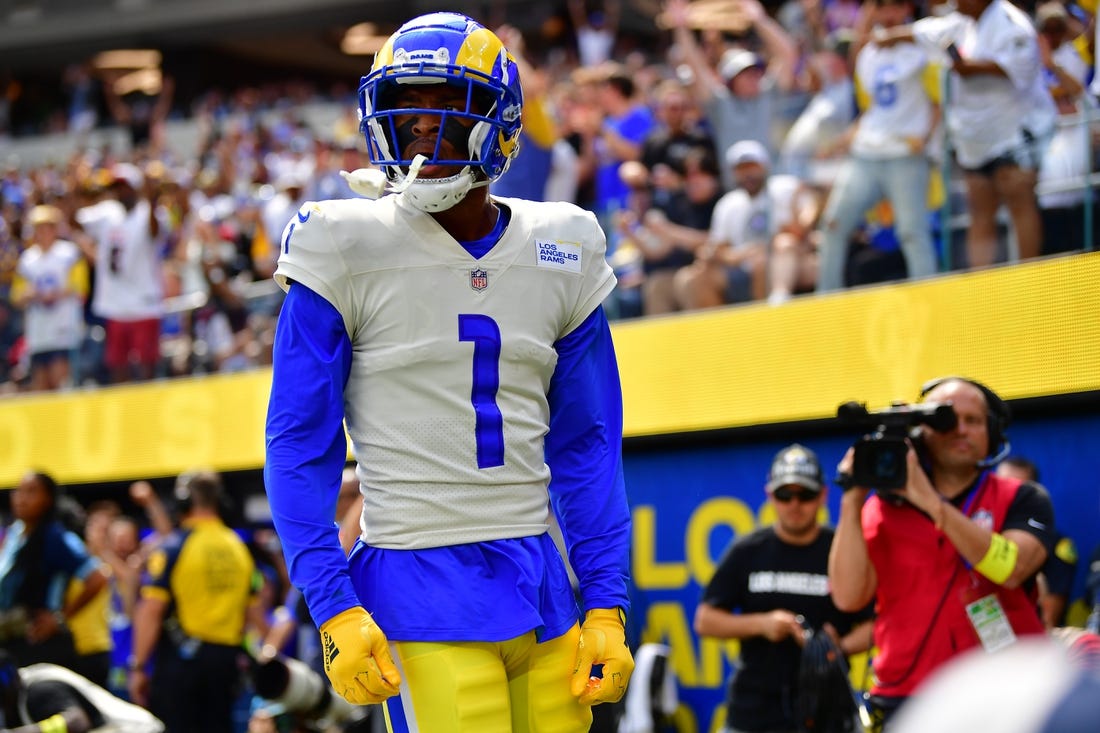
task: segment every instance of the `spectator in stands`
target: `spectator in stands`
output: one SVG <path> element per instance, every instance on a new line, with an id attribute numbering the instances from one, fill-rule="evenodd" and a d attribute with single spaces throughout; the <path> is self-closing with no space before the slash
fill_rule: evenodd
<path id="1" fill-rule="evenodd" d="M 1064 626 L 1066 613 L 1075 578 L 1078 559 L 1077 549 L 1072 539 L 1057 529 L 1057 521 L 1052 529 L 1052 550 L 1044 563 L 1037 579 L 1039 612 L 1047 629 Z M 1020 455 L 1010 455 L 997 465 L 996 471 L 999 476 L 1030 482 L 1040 486 L 1039 470 L 1032 461 Z"/>
<path id="2" fill-rule="evenodd" d="M 159 360 L 160 319 L 163 314 L 163 258 L 160 245 L 162 227 L 151 191 L 146 190 L 144 174 L 136 165 L 120 162 L 112 167 L 109 198 L 75 212 L 75 222 L 82 230 L 75 238 L 95 267 L 92 312 L 106 321 L 106 363 L 114 383 L 130 382 L 134 375 L 141 379 L 150 379 L 155 375 Z"/>
<path id="3" fill-rule="evenodd" d="M 1043 69 L 1042 74 L 1049 88 L 1061 119 L 1039 168 L 1038 185 L 1040 189 L 1074 185 L 1091 171 L 1089 127 L 1087 120 L 1071 122 L 1073 116 L 1093 110 L 1085 94 L 1090 68 L 1072 37 L 1069 15 L 1064 5 L 1057 0 L 1052 0 L 1039 5 L 1036 11 L 1037 38 Z M 1043 235 L 1042 254 L 1048 254 L 1083 249 L 1085 238 L 1084 201 L 1089 194 L 1086 189 L 1071 190 L 1040 191 L 1038 199 L 1041 213 Z"/>
<path id="4" fill-rule="evenodd" d="M 675 175 L 684 176 L 686 168 L 686 161 L 689 155 L 696 154 L 709 159 L 709 163 L 703 163 L 713 169 L 717 169 L 713 136 L 701 125 L 700 114 L 694 99 L 687 87 L 676 78 L 662 81 L 653 93 L 656 104 L 656 116 L 657 124 L 643 140 L 640 160 L 652 176 L 658 165 L 666 165 Z"/>
<path id="5" fill-rule="evenodd" d="M 926 90 L 926 71 L 929 67 L 927 52 L 912 42 L 883 47 L 868 41 L 873 28 L 896 28 L 911 20 L 913 7 L 909 0 L 867 0 L 858 31 L 856 65 L 857 82 L 867 91 L 867 107 L 857 122 L 850 148 L 850 157 L 832 187 L 823 217 L 818 292 L 842 289 L 850 239 L 869 209 L 885 196 L 889 200 L 909 276 L 915 278 L 931 276 L 937 270 L 927 205 L 930 167 L 926 149 L 938 123 L 938 109 Z"/>
<path id="6" fill-rule="evenodd" d="M 628 236 L 639 245 L 643 255 L 644 282 L 642 288 L 644 314 L 660 314 L 682 309 L 674 287 L 676 273 L 694 260 L 695 253 L 705 242 L 715 206 L 722 194 L 720 178 L 710 151 L 697 149 L 687 153 L 682 163 L 682 173 L 667 165 L 658 163 L 653 172 L 651 201 L 637 225 L 632 226 Z"/>
<path id="7" fill-rule="evenodd" d="M 753 140 L 745 140 L 730 147 L 726 154 L 726 161 L 738 186 L 722 197 L 715 206 L 706 243 L 700 249 L 694 262 L 681 270 L 676 277 L 677 298 L 683 307 L 691 309 L 764 298 L 776 305 L 784 302 L 796 293 L 812 289 L 816 279 L 816 255 L 809 238 L 820 206 L 819 196 L 794 176 L 770 173 L 771 159 L 763 145 Z"/>
<path id="8" fill-rule="evenodd" d="M 0 395 L 17 392 L 19 388 L 17 382 L 20 376 L 16 361 L 18 349 L 24 343 L 18 322 L 18 315 L 10 301 L 0 298 Z"/>
<path id="9" fill-rule="evenodd" d="M 781 144 L 779 170 L 798 176 L 803 179 L 825 182 L 831 179 L 828 169 L 822 170 L 819 164 L 836 146 L 854 119 L 856 110 L 856 96 L 847 61 L 849 46 L 848 34 L 833 33 L 826 37 L 819 46 L 806 56 L 800 86 L 812 96 L 786 133 Z"/>
<path id="10" fill-rule="evenodd" d="M 5 302 L 10 301 L 12 285 L 23 249 L 22 232 L 22 225 L 23 208 L 6 197 L 0 195 L 0 301 Z"/>
<path id="11" fill-rule="evenodd" d="M 74 63 L 65 68 L 62 79 L 68 96 L 67 127 L 68 131 L 77 135 L 87 135 L 96 125 L 98 121 L 97 101 L 100 94 L 99 84 L 93 74 L 89 63 Z"/>
<path id="12" fill-rule="evenodd" d="M 175 81 L 171 76 L 163 75 L 159 69 L 145 69 L 124 75 L 117 72 L 107 73 L 102 83 L 103 95 L 110 113 L 115 121 L 129 132 L 129 142 L 132 149 L 143 150 L 147 149 L 155 155 L 164 149 L 164 124 L 171 110 L 175 89 Z"/>
<path id="13" fill-rule="evenodd" d="M 793 88 L 799 51 L 793 40 L 767 13 L 758 0 L 742 0 L 735 4 L 749 26 L 762 39 L 766 54 L 763 58 L 747 48 L 733 47 L 724 52 L 716 69 L 709 63 L 690 26 L 692 22 L 686 0 L 669 0 L 664 14 L 673 30 L 673 39 L 683 54 L 692 74 L 692 88 L 714 137 L 719 156 L 737 141 L 751 140 L 761 143 L 771 156 L 779 148 L 773 137 L 774 118 L 778 95 Z M 730 171 L 723 169 L 723 181 L 726 189 L 731 190 L 735 184 Z"/>
<path id="14" fill-rule="evenodd" d="M 57 517 L 59 486 L 50 475 L 39 472 L 27 472 L 11 494 L 12 513 L 15 520 L 4 536 L 0 549 L 0 643 L 26 663 L 49 662 L 72 666 L 74 655 L 72 636 L 66 625 L 69 618 L 92 600 L 106 584 L 106 576 L 98 560 L 88 553 L 86 546 L 76 534 L 66 528 Z M 66 599 L 65 592 L 72 578 L 80 579 L 85 585 L 77 596 Z"/>
<path id="15" fill-rule="evenodd" d="M 1034 258 L 1041 252 L 1042 230 L 1035 192 L 1036 176 L 1054 126 L 1055 107 L 1042 76 L 1036 33 L 1029 16 L 1006 0 L 958 0 L 957 9 L 946 15 L 926 17 L 908 26 L 893 29 L 871 39 L 882 47 L 915 40 L 934 54 L 948 53 L 951 73 L 944 119 L 957 160 L 965 173 L 969 222 L 966 251 L 969 267 L 985 267 L 995 262 L 998 243 L 996 213 L 1000 203 L 1008 208 L 1020 259 Z"/>
<path id="16" fill-rule="evenodd" d="M 24 328 L 31 365 L 30 390 L 53 390 L 70 386 L 71 369 L 70 364 L 71 355 L 81 344 L 84 334 L 84 304 L 89 288 L 87 263 L 76 244 L 58 237 L 58 227 L 64 222 L 61 210 L 51 205 L 39 205 L 30 210 L 27 220 L 33 229 L 30 245 L 21 255 L 13 285 L 12 300 L 15 305 L 24 309 Z"/>
<path id="17" fill-rule="evenodd" d="M 621 0 L 602 0 L 602 8 L 589 12 L 586 6 L 586 0 L 567 0 L 567 6 L 576 39 L 578 60 L 581 67 L 596 67 L 611 60 L 617 38 L 621 12 Z"/>
<path id="18" fill-rule="evenodd" d="M 595 213 L 607 232 L 612 230 L 614 213 L 625 207 L 629 193 L 628 187 L 620 175 L 619 169 L 623 162 L 640 160 L 642 143 L 654 128 L 655 122 L 649 108 L 639 96 L 634 80 L 618 64 L 611 64 L 600 70 L 597 85 L 597 102 L 602 113 L 597 124 L 587 131 L 585 143 L 595 160 Z"/>
<path id="19" fill-rule="evenodd" d="M 357 196 L 340 172 L 341 170 L 352 171 L 362 167 L 361 156 L 354 141 L 338 143 L 334 141 L 317 141 L 316 150 L 316 169 L 311 179 L 307 184 L 303 197 L 307 200 L 327 200 L 356 198 Z"/>
<path id="20" fill-rule="evenodd" d="M 262 204 L 261 221 L 266 238 L 272 245 L 271 250 L 263 260 L 254 262 L 260 274 L 273 272 L 274 261 L 278 256 L 280 238 L 284 230 L 306 199 L 303 195 L 308 178 L 303 172 L 292 167 L 287 167 L 274 182 L 275 194 Z"/>
<path id="21" fill-rule="evenodd" d="M 494 185 L 495 195 L 540 201 L 551 200 L 574 200 L 576 183 L 576 170 L 571 171 L 573 192 L 558 190 L 548 197 L 548 190 L 560 161 L 555 152 L 560 143 L 571 153 L 575 161 L 576 154 L 561 138 L 548 95 L 548 81 L 542 71 L 533 67 L 526 58 L 523 35 L 519 30 L 511 26 L 502 26 L 495 31 L 512 53 L 518 67 L 524 95 L 522 116 L 523 124 L 520 141 L 520 152 Z"/>
<path id="22" fill-rule="evenodd" d="M 617 277 L 615 288 L 604 304 L 611 319 L 637 317 L 643 315 L 646 257 L 647 252 L 663 247 L 658 240 L 652 236 L 644 223 L 645 214 L 653 207 L 653 187 L 649 173 L 645 166 L 639 162 L 629 162 L 620 167 L 620 175 L 631 190 L 625 207 L 614 215 L 614 229 L 606 234 L 614 243 L 614 253 L 607 258 Z"/>

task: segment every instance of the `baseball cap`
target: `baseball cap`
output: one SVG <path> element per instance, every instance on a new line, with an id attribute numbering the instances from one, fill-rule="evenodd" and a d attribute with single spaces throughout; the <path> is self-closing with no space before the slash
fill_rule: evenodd
<path id="1" fill-rule="evenodd" d="M 129 163 L 116 163 L 111 169 L 111 179 L 112 183 L 123 182 L 136 190 L 141 188 L 144 180 L 144 176 L 138 167 Z"/>
<path id="2" fill-rule="evenodd" d="M 768 494 L 783 486 L 797 485 L 816 492 L 821 491 L 824 485 L 823 475 L 816 454 L 811 450 L 799 444 L 795 443 L 779 451 L 773 460 L 765 488 Z"/>
<path id="3" fill-rule="evenodd" d="M 57 225 L 62 221 L 63 217 L 61 210 L 54 206 L 50 205 L 37 205 L 31 209 L 28 215 L 28 221 L 33 226 L 44 224 L 52 224 Z"/>
<path id="4" fill-rule="evenodd" d="M 725 157 L 727 166 L 734 167 L 746 163 L 756 163 L 766 168 L 770 168 L 770 156 L 763 144 L 756 140 L 746 139 L 734 143 L 726 150 Z"/>
<path id="5" fill-rule="evenodd" d="M 1050 0 L 1037 6 L 1035 13 L 1035 26 L 1041 30 L 1046 23 L 1055 20 L 1059 21 L 1065 24 L 1068 20 L 1069 14 L 1062 2 L 1055 0 Z"/>
<path id="6" fill-rule="evenodd" d="M 718 72 L 724 82 L 729 82 L 742 72 L 750 68 L 766 66 L 763 59 L 753 52 L 746 49 L 735 48 L 727 51 L 722 55 L 718 65 Z"/>

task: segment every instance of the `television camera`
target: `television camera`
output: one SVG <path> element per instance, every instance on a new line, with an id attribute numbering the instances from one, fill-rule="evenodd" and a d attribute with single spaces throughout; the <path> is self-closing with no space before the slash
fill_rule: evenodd
<path id="1" fill-rule="evenodd" d="M 838 407 L 837 416 L 841 424 L 871 430 L 855 442 L 851 480 L 851 485 L 870 487 L 884 492 L 904 488 L 907 479 L 906 458 L 909 447 L 907 440 L 917 438 L 914 429 L 923 424 L 938 432 L 946 432 L 957 426 L 957 416 L 951 402 L 914 404 L 896 403 L 882 410 L 868 411 L 863 403 L 845 402 Z M 919 448 L 919 443 L 914 440 L 914 445 Z"/>

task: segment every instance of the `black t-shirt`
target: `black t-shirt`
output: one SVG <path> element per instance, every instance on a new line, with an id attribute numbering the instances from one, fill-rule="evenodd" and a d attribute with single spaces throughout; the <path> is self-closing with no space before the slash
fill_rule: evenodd
<path id="1" fill-rule="evenodd" d="M 93 728 L 104 725 L 105 721 L 100 713 L 83 694 L 70 685 L 58 680 L 41 680 L 28 684 L 26 692 L 26 708 L 31 722 L 41 721 L 74 707 L 80 707 L 88 717 Z"/>
<path id="2" fill-rule="evenodd" d="M 828 621 L 844 636 L 857 622 L 870 618 L 871 608 L 855 614 L 839 612 L 829 595 L 827 573 L 828 553 L 835 532 L 825 526 L 813 543 L 803 546 L 790 545 L 780 540 L 770 526 L 736 540 L 726 552 L 702 597 L 703 602 L 722 609 L 747 614 L 783 609 L 802 615 L 807 625 L 817 631 Z M 748 731 L 760 731 L 795 727 L 794 714 L 802 650 L 792 638 L 775 644 L 762 637 L 741 639 L 740 668 L 731 683 L 729 718 L 731 727 Z"/>
<path id="3" fill-rule="evenodd" d="M 715 146 L 712 137 L 704 131 L 699 129 L 686 130 L 675 134 L 663 127 L 649 134 L 642 142 L 641 162 L 651 173 L 656 165 L 663 164 L 667 165 L 680 175 L 684 174 L 686 170 L 685 160 L 693 154 L 703 155 L 705 159 L 704 165 L 713 170 L 719 170 L 715 157 Z"/>
<path id="4" fill-rule="evenodd" d="M 999 531 L 1002 532 L 1009 529 L 1023 530 L 1035 536 L 1042 543 L 1049 553 L 1053 552 L 1057 536 L 1054 526 L 1054 517 L 1053 506 L 1048 493 L 1041 487 L 1031 482 L 1022 482 L 1006 513 L 1005 520 Z M 970 492 L 965 492 L 958 498 L 964 507 Z"/>
<path id="5" fill-rule="evenodd" d="M 652 207 L 662 212 L 671 223 L 690 228 L 705 231 L 709 229 L 713 210 L 720 196 L 716 193 L 714 197 L 704 201 L 694 202 L 681 190 L 676 191 L 656 192 L 653 198 Z M 658 260 L 645 260 L 643 267 L 645 272 L 649 273 L 664 270 L 675 270 L 690 264 L 695 260 L 694 252 L 677 247 L 669 254 Z"/>

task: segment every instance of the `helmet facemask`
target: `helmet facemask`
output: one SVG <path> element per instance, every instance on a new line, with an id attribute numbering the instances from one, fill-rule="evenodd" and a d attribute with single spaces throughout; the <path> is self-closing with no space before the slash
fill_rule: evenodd
<path id="1" fill-rule="evenodd" d="M 361 123 L 372 162 L 385 170 L 392 192 L 404 194 L 413 205 L 425 211 L 442 211 L 459 202 L 472 187 L 486 185 L 500 176 L 518 151 L 522 98 L 515 63 L 494 34 L 466 17 L 451 13 L 436 13 L 411 21 L 391 37 L 376 59 L 374 70 L 362 80 L 359 91 Z M 454 105 L 441 110 L 402 106 L 403 93 L 419 85 L 446 84 L 461 91 Z M 439 116 L 434 150 L 407 154 L 410 145 L 417 139 L 410 130 L 415 116 Z M 419 178 L 419 172 L 424 165 L 462 166 L 458 174 L 444 178 Z M 444 158 L 444 141 L 452 149 Z"/>

